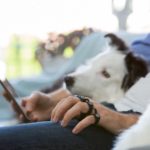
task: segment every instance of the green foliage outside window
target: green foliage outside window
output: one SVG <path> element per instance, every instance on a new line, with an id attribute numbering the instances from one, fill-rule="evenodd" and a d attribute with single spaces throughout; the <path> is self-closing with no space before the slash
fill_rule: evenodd
<path id="1" fill-rule="evenodd" d="M 6 60 L 7 70 L 6 74 L 7 78 L 15 78 L 24 76 L 28 76 L 38 74 L 41 72 L 41 68 L 39 63 L 37 61 L 35 57 L 35 53 L 36 47 L 38 43 L 38 42 L 36 39 L 32 38 L 23 38 L 16 35 L 15 35 L 10 42 L 10 43 L 7 49 Z"/>

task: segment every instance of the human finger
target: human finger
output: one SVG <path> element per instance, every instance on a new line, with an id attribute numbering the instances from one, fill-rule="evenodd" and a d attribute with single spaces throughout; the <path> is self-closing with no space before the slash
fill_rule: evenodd
<path id="1" fill-rule="evenodd" d="M 21 108 L 21 105 L 19 109 L 19 105 L 18 107 L 14 101 L 9 102 L 11 103 L 11 105 L 15 111 L 18 119 L 22 122 L 26 121 L 26 119 L 25 115 L 24 115 L 25 113 L 27 117 L 27 114 L 25 110 L 23 109 L 25 108 Z M 22 110 L 23 112 L 24 114 L 22 114 Z"/>
<path id="2" fill-rule="evenodd" d="M 32 113 L 31 112 L 28 116 L 29 120 L 34 122 L 38 121 L 38 118 Z M 26 122 L 27 121 L 23 114 L 20 114 L 19 117 L 18 117 L 21 122 Z"/>
<path id="3" fill-rule="evenodd" d="M 71 108 L 66 112 L 62 120 L 61 124 L 63 127 L 67 126 L 67 125 L 70 121 L 71 120 L 76 117 L 78 117 L 82 114 L 86 114 L 88 112 L 89 108 L 87 104 L 83 102 L 78 101 L 80 102 L 77 103 Z"/>
<path id="4" fill-rule="evenodd" d="M 27 101 L 24 97 L 21 102 L 21 106 L 25 107 L 27 102 Z"/>
<path id="5" fill-rule="evenodd" d="M 38 116 L 34 113 L 30 113 L 28 116 L 28 117 L 31 121 L 35 122 L 39 121 L 38 118 Z"/>
<path id="6" fill-rule="evenodd" d="M 35 119 L 35 121 L 38 119 L 34 118 L 33 119 L 33 114 L 32 113 L 34 109 L 33 101 L 34 97 L 32 96 L 28 96 L 30 97 L 26 97 L 22 98 L 21 105 L 22 108 L 23 106 L 23 110 L 26 115 L 30 120 L 34 121 Z M 20 120 L 24 121 L 25 119 L 26 118 L 22 115 L 20 115 L 19 117 L 19 121 Z"/>
<path id="7" fill-rule="evenodd" d="M 24 108 L 26 113 L 27 113 L 27 115 L 33 111 L 36 105 L 36 104 L 38 101 L 40 97 L 40 94 L 37 92 L 36 92 L 32 94 L 28 97 L 24 97 L 22 100 L 21 104 Z"/>
<path id="8" fill-rule="evenodd" d="M 50 118 L 51 118 L 52 121 L 54 121 L 54 119 L 55 113 L 58 108 L 59 106 L 60 108 L 60 106 L 63 101 L 63 99 L 60 101 L 59 101 L 52 111 L 51 114 Z M 56 121 L 55 120 L 55 122 L 56 122 Z"/>
<path id="9" fill-rule="evenodd" d="M 79 101 L 76 97 L 72 96 L 70 96 L 66 98 L 56 106 L 52 113 L 52 120 L 56 122 L 59 120 L 61 120 L 61 117 L 62 119 L 64 115 L 68 109 L 69 109 Z"/>
<path id="10" fill-rule="evenodd" d="M 77 124 L 72 131 L 74 134 L 77 134 L 87 127 L 95 123 L 95 119 L 93 115 L 90 115 L 86 117 Z"/>

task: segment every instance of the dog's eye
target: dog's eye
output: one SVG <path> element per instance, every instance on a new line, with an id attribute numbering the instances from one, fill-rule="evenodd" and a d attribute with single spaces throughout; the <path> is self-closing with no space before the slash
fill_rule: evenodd
<path id="1" fill-rule="evenodd" d="M 110 78 L 110 74 L 105 70 L 104 70 L 101 72 L 104 77 L 109 78 Z"/>

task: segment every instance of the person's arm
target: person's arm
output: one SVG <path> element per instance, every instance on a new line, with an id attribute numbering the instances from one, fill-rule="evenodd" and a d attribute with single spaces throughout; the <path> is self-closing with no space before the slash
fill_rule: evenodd
<path id="1" fill-rule="evenodd" d="M 111 132 L 115 134 L 117 134 L 128 128 L 137 122 L 137 121 L 139 117 L 139 115 L 135 114 L 125 114 L 114 111 L 102 105 L 97 106 L 95 103 L 95 106 L 97 109 L 101 117 L 100 121 L 100 125 Z"/>
<path id="2" fill-rule="evenodd" d="M 100 104 L 95 101 L 92 101 L 94 105 L 94 106 L 97 110 L 98 114 L 100 115 L 100 119 L 98 123 L 98 126 L 101 126 L 113 133 L 116 134 L 117 134 L 125 129 L 129 128 L 132 125 L 136 123 L 139 117 L 138 115 L 130 114 L 124 114 L 117 112 L 114 111 Z M 75 96 L 70 96 L 59 102 L 53 110 L 51 114 L 51 118 L 53 122 L 61 121 L 61 125 L 64 127 L 66 127 L 68 125 L 69 121 L 76 117 L 80 116 L 81 113 L 87 113 L 89 109 L 88 105 L 84 102 L 82 102 Z M 95 117 L 94 119 L 93 115 L 89 115 L 84 118 L 74 127 L 73 132 L 74 133 L 76 134 L 80 132 L 85 128 L 95 123 Z"/>
<path id="3" fill-rule="evenodd" d="M 65 98 L 71 95 L 71 94 L 68 90 L 63 88 L 60 88 L 55 91 L 51 92 L 47 94 L 49 98 L 53 101 L 55 101 L 55 105 L 57 103 L 64 98 Z"/>

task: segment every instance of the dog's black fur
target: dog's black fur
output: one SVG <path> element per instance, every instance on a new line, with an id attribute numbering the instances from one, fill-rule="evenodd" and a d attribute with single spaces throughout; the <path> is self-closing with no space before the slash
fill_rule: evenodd
<path id="1" fill-rule="evenodd" d="M 122 39 L 118 37 L 114 34 L 112 33 L 108 33 L 110 34 L 106 34 L 105 37 L 107 37 L 111 39 L 111 41 L 110 45 L 115 46 L 116 46 L 118 50 L 122 52 L 127 54 L 125 58 L 125 65 L 126 63 L 128 73 L 125 76 L 123 80 L 122 87 L 126 92 L 140 77 L 145 77 L 146 75 L 149 71 L 148 64 L 144 58 L 138 55 L 137 55 L 131 50 L 130 49 Z"/>

